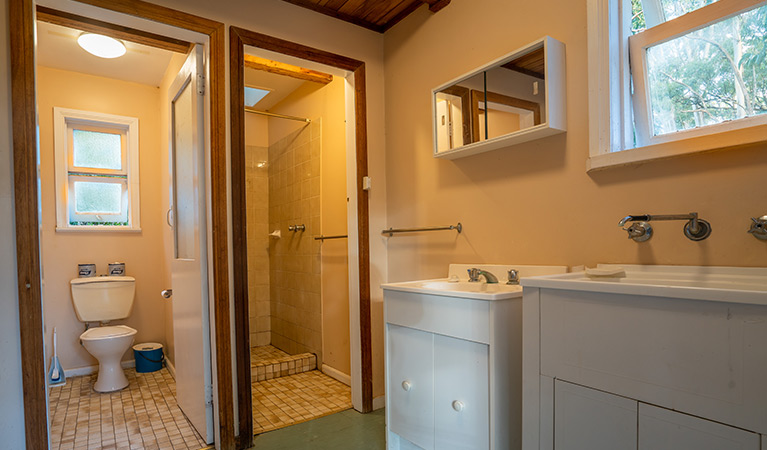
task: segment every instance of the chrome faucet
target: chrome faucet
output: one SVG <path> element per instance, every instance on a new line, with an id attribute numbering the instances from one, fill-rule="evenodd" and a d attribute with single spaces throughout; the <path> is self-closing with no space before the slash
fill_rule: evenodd
<path id="1" fill-rule="evenodd" d="M 507 274 L 508 276 L 508 281 L 505 283 L 508 285 L 519 285 L 520 283 L 520 279 L 518 270 L 514 269 L 510 269 Z"/>
<path id="2" fill-rule="evenodd" d="M 498 283 L 497 277 L 491 273 L 477 268 L 473 268 L 471 269 L 467 269 L 469 276 L 469 282 L 478 282 L 480 276 L 485 276 L 486 282 L 490 284 L 494 283 Z"/>

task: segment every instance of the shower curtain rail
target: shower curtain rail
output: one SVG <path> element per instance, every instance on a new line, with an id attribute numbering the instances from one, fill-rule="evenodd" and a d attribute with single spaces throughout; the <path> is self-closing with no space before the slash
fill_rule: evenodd
<path id="1" fill-rule="evenodd" d="M 319 235 L 321 236 L 316 236 L 315 235 L 314 240 L 319 240 L 321 241 L 335 239 L 339 239 L 348 238 L 348 235 L 333 235 L 329 236 Z"/>
<path id="2" fill-rule="evenodd" d="M 408 228 L 399 228 L 397 229 L 391 228 L 384 230 L 382 230 L 381 234 L 388 234 L 390 238 L 396 233 L 408 233 L 415 232 L 432 231 L 455 230 L 460 234 L 462 231 L 462 225 L 460 222 L 455 225 L 443 226 L 430 227 Z"/>
<path id="3" fill-rule="evenodd" d="M 311 119 L 293 116 L 267 112 L 268 111 L 261 111 L 251 107 L 246 106 L 245 111 L 250 113 L 272 117 L 299 121 L 309 123 L 311 123 Z"/>

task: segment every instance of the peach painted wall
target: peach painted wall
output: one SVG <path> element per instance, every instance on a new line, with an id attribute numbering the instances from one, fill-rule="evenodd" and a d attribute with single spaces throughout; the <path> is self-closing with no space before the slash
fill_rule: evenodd
<path id="1" fill-rule="evenodd" d="M 347 215 L 345 93 L 345 79 L 335 75 L 333 81 L 322 88 L 312 83 L 307 83 L 272 108 L 272 112 L 308 118 L 321 125 L 322 144 L 321 149 L 320 204 L 320 228 L 312 231 L 313 235 L 347 235 Z M 351 371 L 350 362 L 348 271 L 347 239 L 311 242 L 319 250 L 321 269 L 322 328 L 322 363 L 348 375 Z M 305 125 L 300 122 L 281 119 L 269 119 L 269 137 L 271 142 Z"/>
<path id="2" fill-rule="evenodd" d="M 160 90 L 156 87 L 38 66 L 37 76 L 42 202 L 42 259 L 44 283 L 43 296 L 47 346 L 51 346 L 53 327 L 57 327 L 59 359 L 65 369 L 94 365 L 98 363 L 79 343 L 78 337 L 84 330 L 84 324 L 78 321 L 73 308 L 69 285 L 70 279 L 77 277 L 77 264 L 83 262 L 96 262 L 99 275 L 106 272 L 108 262 L 121 261 L 126 263 L 126 274 L 136 278 L 136 294 L 132 314 L 127 320 L 114 322 L 125 324 L 136 329 L 135 342 L 159 342 L 165 344 L 165 306 L 159 292 L 165 288 L 167 267 L 163 252 L 158 250 L 163 248 L 164 207 L 162 203 L 163 181 L 163 164 L 167 168 L 167 151 L 160 146 Z M 53 110 L 56 106 L 139 118 L 141 232 L 55 232 L 56 219 L 54 182 Z M 132 350 L 124 355 L 125 360 L 133 359 Z"/>
<path id="3" fill-rule="evenodd" d="M 588 88 L 586 0 L 547 0 L 543 3 L 501 0 L 455 1 L 434 16 L 422 8 L 385 35 L 387 213 L 390 226 L 446 225 L 461 221 L 464 233 L 444 232 L 388 238 L 388 265 L 390 282 L 445 276 L 449 262 L 591 265 L 601 262 L 623 263 L 767 266 L 767 246 L 746 233 L 751 217 L 767 213 L 767 191 L 764 186 L 767 163 L 767 145 L 761 144 L 751 148 L 708 153 L 588 174 L 585 169 L 588 155 Z M 430 90 L 483 64 L 545 35 L 550 35 L 566 44 L 567 133 L 512 147 L 453 161 L 433 159 Z M 625 214 L 669 214 L 696 211 L 713 225 L 713 233 L 707 241 L 693 242 L 682 236 L 682 222 L 656 223 L 653 240 L 642 244 L 632 242 L 616 224 Z M 481 39 L 466 39 L 465 33 L 449 32 L 471 23 L 481 32 Z"/>

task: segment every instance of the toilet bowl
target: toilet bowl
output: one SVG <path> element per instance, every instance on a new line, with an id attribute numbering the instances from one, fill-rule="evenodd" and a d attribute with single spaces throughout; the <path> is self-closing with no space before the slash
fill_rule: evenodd
<path id="1" fill-rule="evenodd" d="M 121 359 L 126 350 L 132 346 L 137 330 L 123 325 L 90 328 L 80 335 L 80 340 L 83 346 L 99 363 L 98 375 L 97 380 L 93 386 L 94 390 L 102 393 L 120 390 L 128 386 L 129 382 L 121 366 Z"/>

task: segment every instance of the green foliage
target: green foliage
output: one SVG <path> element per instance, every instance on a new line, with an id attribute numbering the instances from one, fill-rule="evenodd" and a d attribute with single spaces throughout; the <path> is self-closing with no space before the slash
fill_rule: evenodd
<path id="1" fill-rule="evenodd" d="M 101 226 L 128 226 L 128 222 L 105 222 L 83 221 L 70 221 L 69 225 L 74 226 L 92 226 L 96 227 Z"/>
<path id="2" fill-rule="evenodd" d="M 653 133 L 657 135 L 713 124 L 744 117 L 767 113 L 767 5 L 649 48 L 647 55 L 647 64 L 653 122 Z M 667 20 L 711 3 L 713 0 L 661 0 Z M 644 26 L 643 15 L 634 13 L 632 28 Z M 637 4 L 641 11 L 641 0 L 632 0 L 632 13 Z"/>

